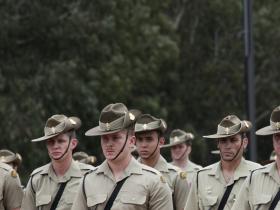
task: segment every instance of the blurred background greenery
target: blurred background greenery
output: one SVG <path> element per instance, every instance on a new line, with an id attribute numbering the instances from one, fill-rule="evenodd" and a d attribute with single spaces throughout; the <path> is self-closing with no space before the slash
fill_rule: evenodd
<path id="1" fill-rule="evenodd" d="M 97 124 L 100 111 L 105 105 L 115 102 L 123 102 L 130 108 L 135 108 L 165 119 L 168 124 L 167 140 L 170 131 L 176 127 L 194 133 L 196 137 L 193 145 L 192 160 L 204 166 L 216 160 L 209 152 L 216 147 L 214 142 L 208 144 L 201 135 L 215 133 L 217 125 L 226 114 L 237 114 L 242 120 L 246 118 L 246 103 L 244 55 L 243 2 L 234 0 L 213 0 L 209 1 L 201 0 L 192 1 L 188 0 L 76 0 L 46 1 L 36 0 L 0 0 L 0 127 L 1 133 L 0 148 L 19 152 L 23 157 L 23 164 L 19 170 L 24 184 L 33 169 L 49 161 L 44 143 L 31 143 L 30 139 L 43 136 L 43 128 L 47 118 L 54 114 L 61 113 L 71 116 L 79 116 L 84 124 L 78 134 L 80 142 L 78 149 L 97 156 L 98 160 L 103 161 L 98 139 L 85 137 L 84 132 Z M 253 27 L 255 47 L 257 128 L 268 124 L 271 110 L 279 104 L 279 78 L 280 2 L 270 0 L 264 1 L 254 0 Z M 258 138 L 258 162 L 269 158 L 272 147 L 271 138 Z M 166 158 L 170 160 L 169 153 L 165 151 Z"/>

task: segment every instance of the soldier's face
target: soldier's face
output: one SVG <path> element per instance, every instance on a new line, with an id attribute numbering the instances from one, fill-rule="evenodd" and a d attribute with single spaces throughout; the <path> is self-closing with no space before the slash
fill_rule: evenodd
<path id="1" fill-rule="evenodd" d="M 112 134 L 102 135 L 101 138 L 101 145 L 103 152 L 104 155 L 107 160 L 112 160 L 118 155 L 122 148 L 125 143 L 126 139 L 127 131 L 125 130 L 123 130 Z M 130 148 L 132 143 L 132 136 L 128 134 L 128 138 L 126 144 L 122 153 L 120 154 L 118 159 L 123 158 L 121 157 L 127 156 L 130 152 Z"/>
<path id="2" fill-rule="evenodd" d="M 185 158 L 189 155 L 191 149 L 192 148 L 184 143 L 182 143 L 171 147 L 171 156 L 173 160 L 179 160 Z"/>
<path id="3" fill-rule="evenodd" d="M 274 134 L 273 137 L 273 146 L 277 157 L 280 157 L 280 133 L 276 133 L 278 134 Z"/>
<path id="4" fill-rule="evenodd" d="M 164 144 L 164 140 L 163 138 L 159 138 L 159 135 L 157 131 L 152 131 L 148 132 L 138 133 L 136 136 L 136 146 L 140 157 L 144 159 L 147 158 L 149 158 L 154 151 L 156 150 L 158 151 L 154 153 L 159 153 L 160 149 L 160 145 L 162 145 Z"/>
<path id="5" fill-rule="evenodd" d="M 57 136 L 47 140 L 47 142 L 46 142 L 49 155 L 51 159 L 56 160 L 60 159 L 60 157 L 66 157 L 71 156 L 73 150 L 77 145 L 77 139 L 72 139 L 71 142 L 69 136 L 65 134 L 61 134 Z M 66 154 L 63 156 L 63 155 L 66 151 Z M 70 144 L 69 145 L 69 140 L 70 142 Z M 63 160 L 65 158 L 62 158 L 62 159 Z"/>
<path id="6" fill-rule="evenodd" d="M 242 138 L 240 134 L 236 134 L 236 135 L 230 137 L 224 138 L 218 140 L 218 147 L 220 151 L 220 155 L 223 161 L 231 161 L 234 159 L 238 159 L 242 157 L 244 149 L 246 148 L 248 142 L 247 138 L 244 138 L 242 141 Z"/>

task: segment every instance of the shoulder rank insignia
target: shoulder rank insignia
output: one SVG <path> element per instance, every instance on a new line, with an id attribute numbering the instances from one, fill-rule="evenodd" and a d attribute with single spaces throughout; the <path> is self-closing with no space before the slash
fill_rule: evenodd
<path id="1" fill-rule="evenodd" d="M 162 176 L 160 176 L 160 179 L 162 183 L 166 183 L 166 181 L 164 177 Z"/>
<path id="2" fill-rule="evenodd" d="M 18 176 L 17 172 L 14 170 L 11 171 L 11 176 L 15 178 Z"/>
<path id="3" fill-rule="evenodd" d="M 187 177 L 187 172 L 180 172 L 180 178 L 182 179 L 186 179 Z"/>

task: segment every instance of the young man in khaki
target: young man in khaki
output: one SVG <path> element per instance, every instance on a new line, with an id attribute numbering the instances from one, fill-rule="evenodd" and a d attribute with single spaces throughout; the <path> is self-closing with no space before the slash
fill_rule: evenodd
<path id="1" fill-rule="evenodd" d="M 15 170 L 10 166 L 4 163 L 0 162 L 0 210 L 18 210 L 20 209 L 23 193 L 21 186 L 21 184 L 18 176 Z"/>
<path id="2" fill-rule="evenodd" d="M 32 173 L 27 186 L 23 200 L 21 210 L 47 210 L 51 209 L 64 210 L 70 210 L 79 185 L 84 174 L 88 171 L 94 169 L 92 166 L 77 162 L 72 159 L 72 151 L 77 146 L 78 142 L 75 131 L 80 127 L 81 121 L 76 117 L 67 117 L 64 115 L 54 115 L 47 120 L 44 130 L 45 135 L 43 137 L 32 140 L 34 142 L 45 141 L 51 162 L 48 164 L 36 169 Z"/>
<path id="3" fill-rule="evenodd" d="M 263 167 L 252 172 L 250 176 L 246 180 L 243 185 L 234 205 L 232 209 L 237 210 L 248 210 L 252 209 L 265 210 L 280 209 L 279 197 L 280 191 L 280 178 L 279 174 L 280 168 L 280 106 L 279 106 L 273 110 L 270 119 L 270 125 L 258 130 L 255 134 L 262 136 L 272 135 L 273 143 L 273 147 L 275 151 L 276 155 L 276 160 L 269 164 Z"/>
<path id="4" fill-rule="evenodd" d="M 157 170 L 163 175 L 171 190 L 173 195 L 173 202 L 175 210 L 183 210 L 186 202 L 189 190 L 189 185 L 187 181 L 185 172 L 183 172 L 178 168 L 168 163 L 160 154 L 160 148 L 164 143 L 164 139 L 163 135 L 167 127 L 165 121 L 161 119 L 158 119 L 148 114 L 143 114 L 145 115 L 140 116 L 135 125 L 136 145 L 137 150 L 139 154 L 139 162 L 152 167 Z"/>
<path id="5" fill-rule="evenodd" d="M 151 168 L 138 163 L 131 155 L 131 150 L 132 146 L 135 142 L 135 138 L 133 130 L 134 123 L 139 112 L 131 110 L 129 111 L 125 105 L 120 102 L 115 104 L 110 104 L 102 110 L 99 120 L 99 126 L 93 128 L 86 132 L 86 136 L 101 136 L 101 146 L 106 160 L 93 171 L 85 175 L 83 182 L 80 186 L 72 210 L 88 210 L 90 209 L 99 210 L 172 210 L 172 200 L 171 193 L 167 185 L 157 171 Z"/>
<path id="6" fill-rule="evenodd" d="M 161 148 L 170 148 L 171 152 L 171 156 L 173 161 L 171 164 L 178 167 L 183 171 L 185 171 L 187 176 L 188 181 L 189 183 L 192 179 L 195 172 L 202 168 L 201 166 L 196 164 L 191 161 L 190 162 L 189 156 L 192 150 L 192 141 L 194 137 L 192 133 L 188 133 L 180 129 L 176 129 L 171 132 L 170 137 L 170 143 L 162 146 Z"/>
<path id="7" fill-rule="evenodd" d="M 249 131 L 251 127 L 251 123 L 248 121 L 241 121 L 236 115 L 229 115 L 220 122 L 218 126 L 217 133 L 212 135 L 204 136 L 206 138 L 213 139 L 217 139 L 221 160 L 214 164 L 199 170 L 192 181 L 191 190 L 184 210 L 206 210 L 210 209 L 212 210 L 221 209 L 230 210 L 240 189 L 242 184 L 251 171 L 260 167 L 260 165 L 250 161 L 245 160 L 242 155 L 248 143 L 248 140 L 245 133 Z"/>

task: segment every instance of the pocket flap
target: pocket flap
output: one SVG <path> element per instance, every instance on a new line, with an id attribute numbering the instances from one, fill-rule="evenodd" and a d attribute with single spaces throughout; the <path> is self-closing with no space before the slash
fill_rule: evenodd
<path id="1" fill-rule="evenodd" d="M 120 199 L 122 203 L 133 204 L 139 205 L 143 205 L 144 204 L 146 200 L 146 196 L 145 195 L 137 194 L 129 193 L 125 193 L 121 195 Z"/>
<path id="2" fill-rule="evenodd" d="M 36 195 L 36 207 L 49 204 L 51 201 L 51 195 Z"/>
<path id="3" fill-rule="evenodd" d="M 272 195 L 264 194 L 261 194 L 257 195 L 253 195 L 252 203 L 254 204 L 254 205 L 265 204 L 271 201 L 272 197 Z"/>
<path id="4" fill-rule="evenodd" d="M 87 206 L 90 207 L 94 206 L 98 204 L 103 203 L 105 202 L 107 198 L 107 194 L 96 194 L 94 195 L 89 195 L 87 198 Z"/>
<path id="5" fill-rule="evenodd" d="M 218 199 L 218 197 L 216 196 L 205 196 L 205 198 L 203 198 L 203 204 L 206 206 L 212 206 L 216 204 Z"/>

